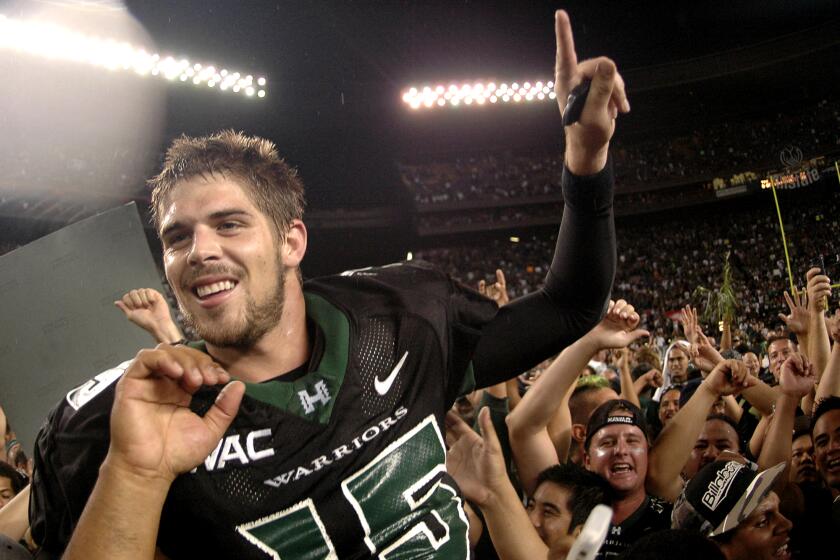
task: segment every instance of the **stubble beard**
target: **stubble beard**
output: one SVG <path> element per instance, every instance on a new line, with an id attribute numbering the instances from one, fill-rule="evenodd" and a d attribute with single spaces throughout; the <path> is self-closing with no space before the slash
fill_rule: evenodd
<path id="1" fill-rule="evenodd" d="M 257 302 L 251 293 L 246 295 L 246 303 L 245 308 L 238 318 L 231 324 L 226 324 L 212 318 L 200 321 L 182 305 L 181 309 L 185 324 L 194 330 L 202 340 L 215 347 L 246 350 L 254 347 L 260 339 L 280 322 L 283 310 L 286 266 L 278 258 L 277 267 L 278 279 L 273 293 L 263 302 Z"/>

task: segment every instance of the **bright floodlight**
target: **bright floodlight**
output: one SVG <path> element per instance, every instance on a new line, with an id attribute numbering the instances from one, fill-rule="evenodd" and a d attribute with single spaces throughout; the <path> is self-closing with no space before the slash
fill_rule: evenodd
<path id="1" fill-rule="evenodd" d="M 131 71 L 142 76 L 150 75 L 159 77 L 174 83 L 184 83 L 213 88 L 217 83 L 222 82 L 221 92 L 229 90 L 250 97 L 254 97 L 253 79 L 251 75 L 242 76 L 239 72 L 229 73 L 226 69 L 218 73 L 213 66 L 194 63 L 185 58 L 176 59 L 170 56 L 164 57 L 116 40 L 91 36 L 60 25 L 44 21 L 13 19 L 0 14 L 0 50 L 7 49 L 52 60 L 59 60 L 85 64 L 113 71 Z M 266 78 L 261 77 L 255 81 L 261 87 L 256 97 L 265 97 Z"/>
<path id="2" fill-rule="evenodd" d="M 413 86 L 404 90 L 401 97 L 404 103 L 413 110 L 438 108 L 447 106 L 456 107 L 463 105 L 470 106 L 482 106 L 486 104 L 503 104 L 527 102 L 542 102 L 556 98 L 553 88 L 555 83 L 551 80 L 547 81 L 540 80 L 534 81 L 527 80 L 522 82 L 504 83 L 498 85 L 492 81 L 486 83 L 478 82 L 469 83 L 464 81 L 460 87 L 454 84 L 447 86 L 441 84 L 435 85 Z"/>

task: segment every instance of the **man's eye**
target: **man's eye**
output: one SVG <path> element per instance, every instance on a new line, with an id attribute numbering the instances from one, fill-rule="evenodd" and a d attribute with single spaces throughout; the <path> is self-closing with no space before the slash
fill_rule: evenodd
<path id="1" fill-rule="evenodd" d="M 219 229 L 222 230 L 233 230 L 237 229 L 242 225 L 237 222 L 224 222 L 219 225 Z"/>
<path id="2" fill-rule="evenodd" d="M 188 237 L 188 235 L 184 233 L 179 233 L 177 234 L 173 234 L 167 237 L 166 242 L 169 246 L 173 246 L 178 245 L 184 242 Z"/>

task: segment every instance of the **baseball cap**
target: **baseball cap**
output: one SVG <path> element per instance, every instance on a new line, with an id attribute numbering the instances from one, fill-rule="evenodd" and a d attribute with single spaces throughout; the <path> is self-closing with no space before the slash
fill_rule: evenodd
<path id="1" fill-rule="evenodd" d="M 766 497 L 786 466 L 785 461 L 756 474 L 749 465 L 732 459 L 731 461 L 716 461 L 703 467 L 687 484 L 674 505 L 672 512 L 672 528 L 697 530 L 709 537 L 716 536 L 736 528 Z"/>
<path id="2" fill-rule="evenodd" d="M 615 424 L 634 425 L 641 429 L 645 436 L 648 437 L 648 428 L 642 411 L 634 404 L 624 399 L 614 399 L 603 403 L 597 408 L 593 412 L 587 424 L 586 438 L 583 446 L 587 450 L 592 437 L 597 431 L 606 426 Z"/>

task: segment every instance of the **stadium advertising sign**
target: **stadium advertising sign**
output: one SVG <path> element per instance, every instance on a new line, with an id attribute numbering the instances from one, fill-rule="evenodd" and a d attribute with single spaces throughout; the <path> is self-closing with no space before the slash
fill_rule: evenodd
<path id="1" fill-rule="evenodd" d="M 779 155 L 781 163 L 786 170 L 770 174 L 766 178 L 761 180 L 761 189 L 773 188 L 778 189 L 793 189 L 808 186 L 818 181 L 821 175 L 818 166 L 819 160 L 824 158 L 815 158 L 803 163 L 803 154 L 799 146 L 788 145 L 781 150 Z"/>
<path id="2" fill-rule="evenodd" d="M 820 173 L 818 168 L 807 165 L 799 170 L 773 174 L 770 175 L 766 178 L 761 180 L 761 188 L 764 189 L 774 188 L 779 189 L 792 189 L 807 186 L 814 183 L 820 179 Z"/>

